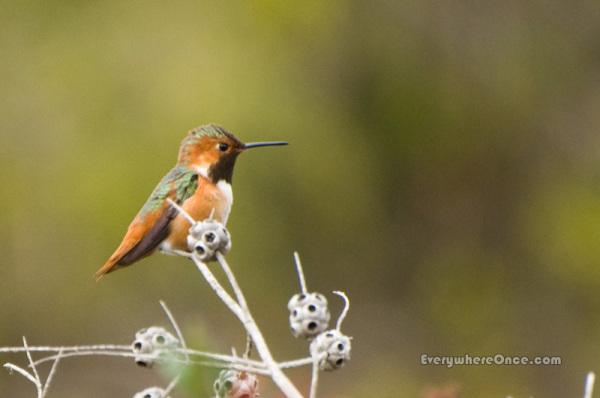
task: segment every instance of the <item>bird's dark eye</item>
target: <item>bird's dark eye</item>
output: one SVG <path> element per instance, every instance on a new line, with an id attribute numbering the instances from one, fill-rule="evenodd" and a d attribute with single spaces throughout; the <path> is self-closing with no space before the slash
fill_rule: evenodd
<path id="1" fill-rule="evenodd" d="M 224 152 L 228 150 L 229 149 L 229 145 L 225 143 L 220 143 L 219 142 L 218 147 L 221 152 Z"/>

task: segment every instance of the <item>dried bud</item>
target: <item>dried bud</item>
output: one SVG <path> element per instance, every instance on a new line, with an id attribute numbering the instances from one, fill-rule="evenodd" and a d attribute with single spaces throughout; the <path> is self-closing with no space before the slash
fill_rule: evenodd
<path id="1" fill-rule="evenodd" d="M 132 349 L 135 355 L 135 361 L 138 365 L 146 367 L 152 367 L 157 359 L 163 354 L 176 348 L 179 346 L 179 340 L 174 336 L 163 328 L 161 327 L 151 327 L 146 329 L 142 329 L 136 333 L 135 339 L 132 345 Z"/>
<path id="2" fill-rule="evenodd" d="M 196 258 L 204 262 L 215 260 L 215 253 L 218 251 L 225 255 L 231 248 L 231 238 L 229 232 L 222 224 L 215 220 L 204 220 L 206 221 L 198 222 L 191 227 L 187 239 L 188 247 Z"/>
<path id="3" fill-rule="evenodd" d="M 217 398 L 255 398 L 259 396 L 258 391 L 258 378 L 253 374 L 241 371 L 229 370 L 222 370 L 214 384 L 214 390 Z"/>
<path id="4" fill-rule="evenodd" d="M 293 335 L 299 337 L 310 339 L 327 329 L 330 319 L 330 315 L 327 304 L 327 299 L 320 293 L 301 293 L 293 296 L 288 303 L 288 308 L 290 312 L 289 320 Z"/>
<path id="5" fill-rule="evenodd" d="M 350 338 L 344 335 L 338 329 L 332 329 L 320 334 L 311 342 L 310 349 L 311 356 L 319 358 L 319 366 L 321 370 L 326 370 L 330 371 L 343 367 L 346 362 L 350 360 L 351 346 Z"/>

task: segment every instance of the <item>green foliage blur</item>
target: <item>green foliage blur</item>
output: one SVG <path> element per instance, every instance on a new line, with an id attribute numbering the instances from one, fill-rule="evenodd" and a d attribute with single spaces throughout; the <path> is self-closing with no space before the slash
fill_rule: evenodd
<path id="1" fill-rule="evenodd" d="M 343 329 L 354 337 L 352 361 L 343 370 L 321 377 L 322 397 L 421 397 L 427 387 L 458 385 L 464 397 L 557 397 L 580 396 L 586 371 L 600 369 L 600 7 L 598 2 L 520 1 L 487 2 L 381 1 L 88 1 L 1 1 L 0 6 L 0 175 L 1 189 L 0 346 L 17 345 L 24 334 L 31 344 L 131 343 L 135 330 L 155 324 L 168 325 L 157 300 L 167 301 L 192 346 L 217 351 L 243 350 L 245 335 L 192 266 L 182 259 L 156 255 L 95 283 L 91 275 L 115 249 L 127 226 L 159 179 L 174 163 L 179 143 L 189 128 L 209 122 L 220 123 L 246 141 L 288 140 L 291 146 L 250 151 L 239 159 L 234 177 L 235 204 L 229 223 L 234 242 L 230 258 L 257 319 L 279 360 L 305 356 L 307 347 L 288 333 L 286 302 L 298 289 L 291 252 L 300 251 L 311 291 L 345 290 L 353 304 Z M 64 360 L 50 395 L 54 397 L 127 397 L 148 386 L 167 384 L 165 374 L 135 367 L 132 361 L 104 357 Z M 448 355 L 561 355 L 561 366 L 478 366 L 449 368 L 420 365 L 421 353 Z M 206 397 L 217 371 L 194 368 L 175 397 Z M 21 378 L 0 372 L 1 397 L 31 397 L 35 391 Z M 309 382 L 308 369 L 290 371 L 291 376 L 305 391 Z M 263 380 L 263 397 L 278 396 L 268 381 Z M 334 317 L 342 310 L 340 300 L 330 295 Z M 0 361 L 24 362 L 24 356 L 2 355 Z"/>

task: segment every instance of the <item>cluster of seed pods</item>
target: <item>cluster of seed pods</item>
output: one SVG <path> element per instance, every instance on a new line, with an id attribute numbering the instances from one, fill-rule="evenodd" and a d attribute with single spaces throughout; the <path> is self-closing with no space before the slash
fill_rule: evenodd
<path id="1" fill-rule="evenodd" d="M 288 303 L 290 327 L 294 336 L 304 338 L 311 341 L 310 346 L 310 355 L 319 360 L 319 369 L 331 371 L 342 367 L 346 362 L 350 360 L 351 344 L 350 338 L 341 333 L 340 328 L 347 306 L 336 328 L 328 330 L 330 318 L 327 299 L 320 293 L 316 292 L 308 293 L 299 257 L 295 252 L 295 260 L 300 280 L 302 292 L 294 295 Z M 335 292 L 342 295 L 348 306 L 347 297 L 340 292 Z"/>
<path id="2" fill-rule="evenodd" d="M 316 292 L 308 292 L 299 258 L 296 252 L 295 258 L 301 285 L 301 292 L 292 296 L 288 303 L 289 321 L 293 336 L 297 338 L 303 338 L 310 341 L 309 351 L 312 358 L 317 359 L 319 370 L 331 371 L 341 368 L 350 360 L 351 346 L 351 338 L 343 334 L 340 330 L 341 322 L 345 316 L 348 309 L 347 297 L 342 292 L 334 292 L 344 298 L 346 306 L 335 329 L 327 329 L 331 318 L 327 299 L 323 294 Z M 251 398 L 258 397 L 258 384 L 255 374 L 231 370 L 222 370 L 214 384 L 214 390 L 217 398 Z"/>

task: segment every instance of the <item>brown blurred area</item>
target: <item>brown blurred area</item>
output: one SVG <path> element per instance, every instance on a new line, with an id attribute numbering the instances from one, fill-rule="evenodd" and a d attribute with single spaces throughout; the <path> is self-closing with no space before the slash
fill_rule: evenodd
<path id="1" fill-rule="evenodd" d="M 586 371 L 600 371 L 600 42 L 600 4 L 593 2 L 533 2 L 329 1 L 282 2 L 263 0 L 254 2 L 0 1 L 0 76 L 0 181 L 2 185 L 0 295 L 0 346 L 17 345 L 24 334 L 31 344 L 131 343 L 136 330 L 155 324 L 168 325 L 157 300 L 168 302 L 191 346 L 224 352 L 244 344 L 242 329 L 185 260 L 157 255 L 95 283 L 91 276 L 117 245 L 128 224 L 159 179 L 174 163 L 180 141 L 189 128 L 209 122 L 220 123 L 246 141 L 287 140 L 291 146 L 245 153 L 237 163 L 234 179 L 235 205 L 228 225 L 234 240 L 229 257 L 257 319 L 279 360 L 306 355 L 306 345 L 288 335 L 286 300 L 299 290 L 291 256 L 294 249 L 300 251 L 311 291 L 346 290 L 353 304 L 343 329 L 354 337 L 352 361 L 343 370 L 321 377 L 322 397 L 420 397 L 432 386 L 460 386 L 460 397 L 516 396 L 555 397 L 580 396 Z M 119 358 L 66 359 L 61 365 L 50 397 L 128 397 L 148 386 L 167 383 L 164 376 Z M 562 357 L 561 366 L 422 366 L 421 355 L 554 355 Z M 215 371 L 200 369 L 174 397 L 208 396 Z M 20 378 L 0 372 L 0 396 L 33 397 L 33 388 Z M 308 369 L 289 372 L 300 385 L 308 385 Z M 334 316 L 342 309 L 341 301 L 329 294 Z M 22 356 L 1 355 L 0 361 L 25 362 Z M 264 396 L 276 396 L 264 379 Z"/>

